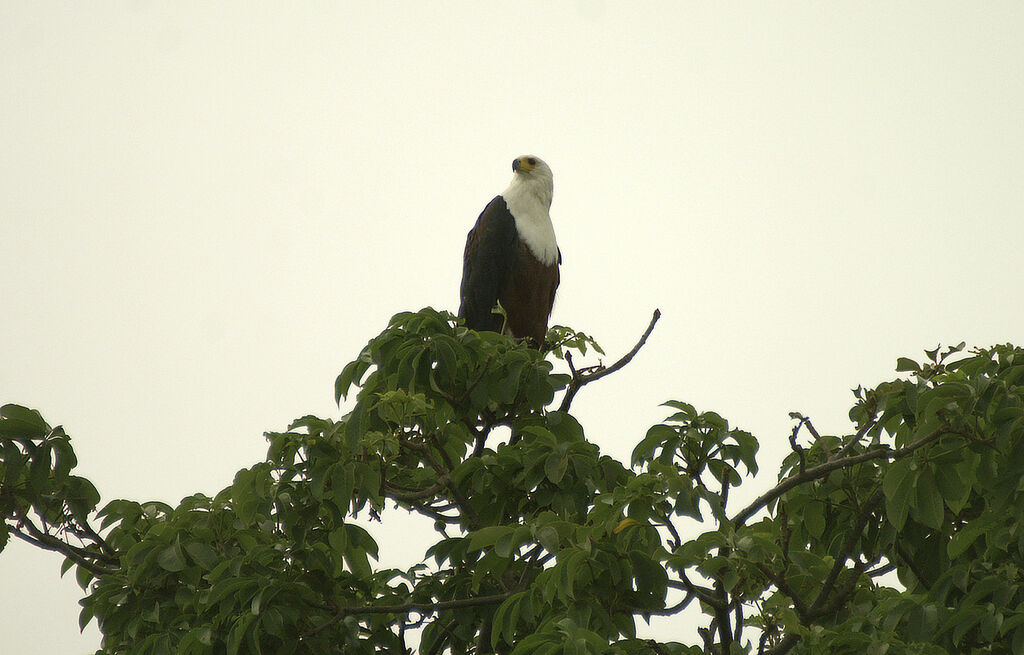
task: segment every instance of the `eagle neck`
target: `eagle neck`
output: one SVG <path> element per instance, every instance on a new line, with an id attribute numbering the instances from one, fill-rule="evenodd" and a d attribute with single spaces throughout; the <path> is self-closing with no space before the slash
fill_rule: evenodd
<path id="1" fill-rule="evenodd" d="M 549 180 L 525 180 L 517 175 L 502 195 L 509 210 L 513 216 L 520 239 L 525 243 L 535 257 L 547 266 L 557 264 L 558 248 L 549 212 L 552 199 L 552 186 Z"/>

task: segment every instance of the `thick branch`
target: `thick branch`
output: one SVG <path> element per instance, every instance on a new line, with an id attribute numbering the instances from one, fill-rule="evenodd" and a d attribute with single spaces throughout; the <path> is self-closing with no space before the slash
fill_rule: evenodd
<path id="1" fill-rule="evenodd" d="M 660 310 L 655 309 L 649 325 L 635 346 L 625 355 L 609 367 L 601 367 L 590 373 L 581 373 L 570 366 L 572 377 L 558 410 L 563 412 L 568 410 L 576 393 L 585 385 L 597 380 L 619 370 L 629 363 L 647 341 L 661 315 Z"/>

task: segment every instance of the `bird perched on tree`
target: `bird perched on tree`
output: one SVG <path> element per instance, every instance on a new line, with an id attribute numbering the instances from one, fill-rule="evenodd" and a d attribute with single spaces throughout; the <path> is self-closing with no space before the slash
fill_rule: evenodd
<path id="1" fill-rule="evenodd" d="M 468 235 L 465 250 L 459 314 L 471 329 L 511 333 L 514 338 L 530 338 L 536 348 L 543 344 L 558 283 L 561 259 L 549 213 L 553 191 L 553 175 L 547 164 L 535 156 L 522 156 L 514 160 L 512 166 L 514 175 L 509 187 L 486 206 Z M 506 317 L 492 312 L 496 303 L 500 303 Z"/>

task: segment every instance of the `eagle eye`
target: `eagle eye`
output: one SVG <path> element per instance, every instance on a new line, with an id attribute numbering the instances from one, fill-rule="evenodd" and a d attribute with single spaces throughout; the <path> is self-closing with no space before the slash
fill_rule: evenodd
<path id="1" fill-rule="evenodd" d="M 527 161 L 531 166 L 536 165 L 537 160 L 535 158 L 531 157 L 527 159 Z"/>

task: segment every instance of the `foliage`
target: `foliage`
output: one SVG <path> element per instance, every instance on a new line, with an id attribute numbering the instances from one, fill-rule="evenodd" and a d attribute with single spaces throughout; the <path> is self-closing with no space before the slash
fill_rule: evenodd
<path id="1" fill-rule="evenodd" d="M 650 429 L 634 450 L 630 468 L 600 452 L 568 409 L 576 391 L 629 361 L 577 370 L 571 357 L 599 347 L 587 336 L 562 327 L 549 334 L 553 354 L 570 370 L 557 374 L 545 354 L 497 334 L 465 330 L 449 314 L 426 310 L 398 315 L 337 377 L 336 395 L 355 402 L 340 420 L 305 415 L 283 432 L 270 433 L 267 459 L 239 472 L 217 496 L 190 495 L 177 506 L 117 500 L 102 506 L 91 482 L 71 474 L 76 462 L 68 436 L 33 410 L 10 404 L 0 410 L 1 548 L 11 535 L 63 554 L 86 591 L 80 622 L 99 621 L 105 654 L 368 653 L 409 651 L 409 631 L 419 628 L 419 653 L 597 654 L 774 653 L 1024 653 L 1024 350 L 1008 345 L 964 353 L 963 346 L 928 352 L 924 364 L 901 358 L 897 367 L 909 376 L 856 392 L 851 435 L 820 435 L 810 420 L 795 412 L 791 449 L 775 484 L 757 478 L 757 439 L 713 413 L 670 400 L 671 415 Z M 381 568 L 366 519 L 384 521 L 396 507 L 429 517 L 438 535 L 422 561 L 406 570 Z M 695 600 L 706 621 L 678 635 L 692 643 L 660 643 L 637 637 L 636 618 L 678 614 Z M 765 490 L 755 501 L 736 509 L 730 492 L 752 478 Z"/>

